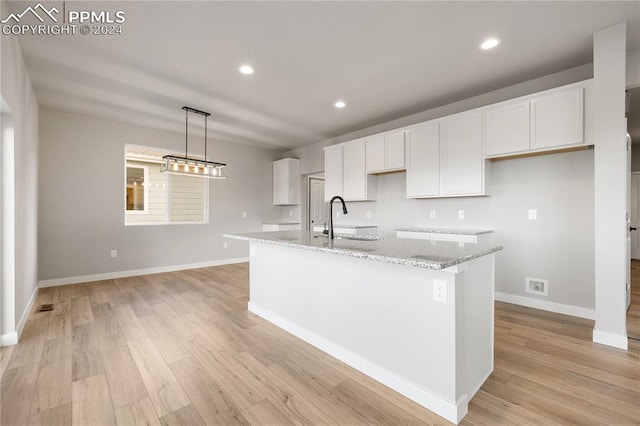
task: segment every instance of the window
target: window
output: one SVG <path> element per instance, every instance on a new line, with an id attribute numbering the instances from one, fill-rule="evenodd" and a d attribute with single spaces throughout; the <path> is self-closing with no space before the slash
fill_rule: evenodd
<path id="1" fill-rule="evenodd" d="M 125 145 L 125 225 L 191 224 L 197 224 L 208 223 L 208 180 L 198 176 L 176 175 L 160 171 L 161 156 L 172 153 L 160 149 L 131 145 Z"/>

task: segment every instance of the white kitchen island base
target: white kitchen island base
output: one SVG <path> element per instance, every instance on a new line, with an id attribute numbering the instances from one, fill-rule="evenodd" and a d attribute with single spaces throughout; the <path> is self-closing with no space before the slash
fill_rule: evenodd
<path id="1" fill-rule="evenodd" d="M 250 240 L 250 295 L 249 310 L 335 357 L 452 422 L 457 423 L 466 415 L 469 401 L 493 371 L 494 275 L 494 253 L 488 254 L 445 269 L 435 270 L 278 245 Z M 435 301 L 436 297 L 447 301 Z"/>

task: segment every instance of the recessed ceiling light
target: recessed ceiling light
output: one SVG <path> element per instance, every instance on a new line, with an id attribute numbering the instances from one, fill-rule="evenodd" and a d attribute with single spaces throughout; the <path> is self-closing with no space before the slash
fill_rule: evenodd
<path id="1" fill-rule="evenodd" d="M 243 66 L 239 67 L 239 71 L 243 74 L 248 75 L 250 75 L 254 73 L 254 68 L 249 65 L 241 65 Z"/>
<path id="2" fill-rule="evenodd" d="M 339 100 L 335 102 L 334 106 L 337 108 L 344 108 L 346 105 L 345 101 Z"/>
<path id="3" fill-rule="evenodd" d="M 501 42 L 501 40 L 496 38 L 490 38 L 486 40 L 479 46 L 483 50 L 488 50 L 497 47 Z"/>

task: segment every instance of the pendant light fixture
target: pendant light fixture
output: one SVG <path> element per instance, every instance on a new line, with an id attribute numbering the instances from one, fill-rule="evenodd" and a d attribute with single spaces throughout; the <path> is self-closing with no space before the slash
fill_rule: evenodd
<path id="1" fill-rule="evenodd" d="M 160 171 L 175 174 L 204 177 L 214 179 L 226 179 L 225 169 L 226 164 L 207 160 L 207 118 L 212 114 L 186 106 L 181 107 L 185 112 L 185 156 L 183 157 L 172 155 L 163 155 Z M 204 148 L 204 159 L 193 158 L 188 156 L 188 117 L 190 112 L 204 116 L 205 129 Z"/>

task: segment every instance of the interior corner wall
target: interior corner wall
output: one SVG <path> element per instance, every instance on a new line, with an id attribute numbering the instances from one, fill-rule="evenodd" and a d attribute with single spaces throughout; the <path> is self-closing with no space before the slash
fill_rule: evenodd
<path id="1" fill-rule="evenodd" d="M 38 154 L 39 140 L 38 117 L 38 105 L 16 36 L 2 34 L 1 39 L 1 68 L 0 93 L 12 115 L 14 134 L 13 146 L 14 164 L 13 186 L 14 222 L 14 241 L 11 248 L 14 252 L 14 270 L 12 280 L 2 282 L 2 286 L 13 286 L 13 300 L 3 300 L 3 309 L 13 309 L 13 321 L 2 322 L 1 344 L 10 344 L 16 342 L 23 328 L 38 288 L 37 228 L 38 180 Z"/>
<path id="2" fill-rule="evenodd" d="M 227 163 L 228 180 L 209 180 L 209 224 L 124 226 L 124 178 L 125 144 L 134 144 L 178 151 L 184 149 L 184 135 L 50 109 L 40 108 L 41 145 L 39 223 L 39 265 L 41 282 L 77 282 L 78 277 L 106 275 L 137 271 L 226 261 L 247 257 L 247 244 L 241 241 L 223 239 L 223 233 L 260 231 L 262 221 L 279 217 L 280 209 L 272 205 L 272 181 L 264 176 L 271 176 L 272 161 L 279 157 L 279 152 L 210 140 L 209 152 L 216 161 Z M 118 250 L 117 258 L 110 258 L 110 250 Z"/>
<path id="3" fill-rule="evenodd" d="M 594 81 L 593 90 L 594 108 L 595 174 L 595 268 L 596 320 L 593 332 L 593 341 L 627 350 L 628 344 L 626 329 L 626 295 L 628 259 L 627 245 L 628 227 L 626 216 L 628 212 L 627 199 L 629 191 L 628 184 L 626 129 L 625 122 L 626 52 L 626 22 L 594 33 Z"/>

